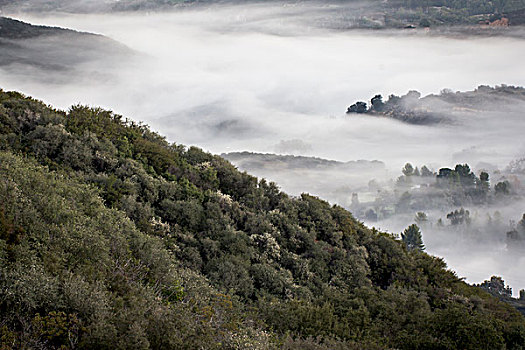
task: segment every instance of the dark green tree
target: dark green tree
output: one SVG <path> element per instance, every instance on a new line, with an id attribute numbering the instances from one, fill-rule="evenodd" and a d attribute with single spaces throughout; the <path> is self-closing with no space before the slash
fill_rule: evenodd
<path id="1" fill-rule="evenodd" d="M 412 176 L 414 173 L 414 168 L 411 163 L 406 163 L 402 171 L 405 176 Z"/>
<path id="2" fill-rule="evenodd" d="M 349 107 L 348 106 L 347 113 L 366 113 L 367 111 L 367 103 L 365 102 L 359 101 Z"/>
<path id="3" fill-rule="evenodd" d="M 489 178 L 489 174 L 486 172 L 481 172 L 479 178 L 479 185 L 481 190 L 485 193 L 489 191 L 490 187 Z"/>
<path id="4" fill-rule="evenodd" d="M 461 209 L 457 210 L 451 212 L 447 214 L 447 219 L 449 219 L 450 220 L 452 225 L 469 224 L 471 223 L 470 214 L 469 210 L 465 210 L 464 208 L 459 208 Z"/>
<path id="5" fill-rule="evenodd" d="M 487 280 L 483 282 L 480 286 L 480 287 L 488 292 L 493 295 L 497 296 L 501 296 L 512 297 L 512 290 L 509 286 L 505 286 L 505 282 L 504 281 L 501 277 L 497 276 L 492 276 L 490 280 Z"/>
<path id="6" fill-rule="evenodd" d="M 498 195 L 508 195 L 510 192 L 510 183 L 507 181 L 501 181 L 496 184 L 494 189 L 497 196 Z"/>
<path id="7" fill-rule="evenodd" d="M 420 21 L 419 25 L 422 27 L 427 28 L 431 26 L 431 25 L 430 21 L 426 18 L 424 18 Z"/>
<path id="8" fill-rule="evenodd" d="M 372 108 L 374 111 L 381 112 L 384 108 L 384 103 L 380 94 L 376 95 L 371 99 Z"/>
<path id="9" fill-rule="evenodd" d="M 405 229 L 401 235 L 402 240 L 405 244 L 408 250 L 417 250 L 422 251 L 426 248 L 423 243 L 421 232 L 419 228 L 416 224 L 412 224 Z"/>

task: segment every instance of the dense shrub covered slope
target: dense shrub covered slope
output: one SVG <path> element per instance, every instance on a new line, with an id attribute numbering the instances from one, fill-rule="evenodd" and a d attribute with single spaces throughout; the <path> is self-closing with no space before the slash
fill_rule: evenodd
<path id="1" fill-rule="evenodd" d="M 518 312 L 480 290 L 461 281 L 441 260 L 416 250 L 410 251 L 389 235 L 363 226 L 345 210 L 306 194 L 294 199 L 279 191 L 276 185 L 242 173 L 225 160 L 196 148 L 172 145 L 150 129 L 102 109 L 74 106 L 64 113 L 18 93 L 0 91 L 0 348 L 196 349 L 200 348 L 253 349 L 383 349 L 521 349 L 525 343 L 525 320 Z"/>

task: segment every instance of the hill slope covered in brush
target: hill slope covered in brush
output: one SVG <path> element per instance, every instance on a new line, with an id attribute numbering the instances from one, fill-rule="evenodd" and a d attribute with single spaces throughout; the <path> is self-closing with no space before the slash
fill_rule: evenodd
<path id="1" fill-rule="evenodd" d="M 442 260 L 417 251 L 410 251 L 389 235 L 365 227 L 343 209 L 306 194 L 295 199 L 279 191 L 276 185 L 238 171 L 228 161 L 195 148 L 171 144 L 148 128 L 101 109 L 76 106 L 64 113 L 15 92 L 0 91 L 0 334 L 1 348 L 101 348 L 144 349 L 189 348 L 263 349 L 272 348 L 299 349 L 415 348 L 436 349 L 520 349 L 525 342 L 525 319 L 518 312 L 477 288 L 467 285 L 446 268 Z"/>

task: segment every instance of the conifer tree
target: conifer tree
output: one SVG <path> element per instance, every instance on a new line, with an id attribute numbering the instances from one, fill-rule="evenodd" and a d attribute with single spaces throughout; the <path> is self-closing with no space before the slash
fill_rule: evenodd
<path id="1" fill-rule="evenodd" d="M 405 229 L 401 235 L 402 240 L 406 245 L 408 250 L 417 250 L 422 251 L 426 248 L 423 243 L 422 237 L 420 229 L 416 224 L 412 224 Z"/>

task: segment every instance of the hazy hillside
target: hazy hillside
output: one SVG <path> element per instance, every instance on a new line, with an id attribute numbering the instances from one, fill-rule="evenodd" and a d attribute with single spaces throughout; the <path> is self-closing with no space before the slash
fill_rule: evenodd
<path id="1" fill-rule="evenodd" d="M 390 176 L 383 162 L 363 160 L 343 162 L 313 157 L 286 155 L 253 153 L 254 152 L 233 152 L 220 155 L 230 161 L 241 170 L 262 178 L 270 179 L 275 182 L 289 194 L 298 195 L 305 192 L 319 196 L 332 203 L 346 204 L 350 202 L 354 192 L 368 191 L 370 179 L 377 179 L 374 181 L 386 181 Z"/>
<path id="2" fill-rule="evenodd" d="M 326 168 L 335 168 L 343 170 L 361 170 L 371 168 L 377 170 L 385 167 L 381 161 L 368 161 L 364 160 L 344 162 L 330 160 L 314 157 L 288 155 L 270 154 L 265 154 L 249 152 L 233 152 L 221 154 L 222 157 L 234 163 L 238 166 L 246 170 L 250 169 L 269 168 L 280 168 L 284 170 L 300 169 L 303 170 L 311 169 L 330 170 Z"/>
<path id="3" fill-rule="evenodd" d="M 88 64 L 104 61 L 104 65 L 109 65 L 116 60 L 126 60 L 133 56 L 133 51 L 118 43 L 101 35 L 79 32 L 62 28 L 43 26 L 38 26 L 5 17 L 0 17 L 0 69 L 9 69 L 10 73 L 18 73 L 24 75 L 32 71 L 37 75 L 50 71 L 71 73 L 77 70 L 90 70 Z M 68 79 L 73 78 L 68 74 Z"/>
<path id="4" fill-rule="evenodd" d="M 170 144 L 149 129 L 103 109 L 74 106 L 64 113 L 15 92 L 0 92 L 0 326 L 2 348 L 133 348 L 320 349 L 429 348 L 442 349 L 520 349 L 525 342 L 525 319 L 517 311 L 477 288 L 467 285 L 445 267 L 443 261 L 415 249 L 410 250 L 390 235 L 366 228 L 343 209 L 306 194 L 293 198 L 279 191 L 276 185 L 238 171 L 227 161 L 192 147 Z"/>

